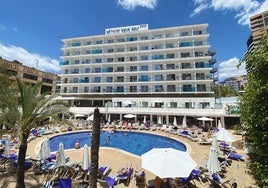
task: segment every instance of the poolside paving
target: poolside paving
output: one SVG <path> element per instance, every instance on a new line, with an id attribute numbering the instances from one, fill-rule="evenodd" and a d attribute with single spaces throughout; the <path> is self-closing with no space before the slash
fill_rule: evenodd
<path id="1" fill-rule="evenodd" d="M 110 166 L 112 170 L 110 175 L 112 176 L 116 174 L 118 170 L 125 166 L 131 166 L 135 168 L 141 168 L 141 157 L 123 151 L 118 149 L 110 148 L 100 148 L 99 157 L 99 165 L 105 165 Z M 228 167 L 226 177 L 227 179 L 233 177 L 237 180 L 238 187 L 256 187 L 254 180 L 250 174 L 246 173 L 248 171 L 247 164 L 247 155 L 243 149 L 237 149 L 238 152 L 246 157 L 246 162 L 237 161 L 233 161 L 231 167 Z M 161 131 L 148 131 L 158 134 L 176 139 L 184 143 L 188 148 L 187 153 L 188 151 L 197 164 L 201 164 L 208 159 L 210 145 L 200 145 L 196 142 L 193 142 L 188 139 L 181 136 L 175 135 Z M 49 137 L 54 135 L 47 135 L 46 136 L 38 137 L 30 142 L 28 145 L 27 156 L 35 157 L 38 150 L 38 147 L 43 140 L 48 136 Z M 25 180 L 27 187 L 39 187 L 43 180 L 44 176 L 36 176 L 31 172 L 27 172 Z M 79 149 L 73 149 L 65 151 L 67 156 L 69 156 L 71 161 L 82 162 L 82 156 L 83 148 Z M 2 187 L 13 188 L 15 184 L 14 176 L 8 176 L 4 174 L 5 178 L 0 178 L 0 186 Z M 153 185 L 153 181 L 155 177 L 155 175 L 147 171 L 146 172 L 146 179 L 147 185 Z M 201 188 L 205 187 L 209 187 L 208 181 L 204 186 L 196 180 L 196 186 Z M 134 180 L 132 179 L 128 187 L 135 187 Z M 235 135 L 236 139 L 241 139 L 241 135 Z M 120 184 L 115 187 L 125 187 L 124 184 Z"/>

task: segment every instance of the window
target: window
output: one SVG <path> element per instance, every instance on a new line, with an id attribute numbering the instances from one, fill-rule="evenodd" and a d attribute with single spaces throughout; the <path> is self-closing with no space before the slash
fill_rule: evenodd
<path id="1" fill-rule="evenodd" d="M 102 63 L 102 59 L 100 58 L 98 58 L 94 60 L 96 61 L 94 62 L 98 63 Z"/>
<path id="2" fill-rule="evenodd" d="M 124 57 L 120 57 L 116 60 L 119 62 L 124 62 L 124 60 L 125 62 Z"/>
<path id="3" fill-rule="evenodd" d="M 147 36 L 141 36 L 140 40 L 148 40 L 150 38 Z"/>
<path id="4" fill-rule="evenodd" d="M 107 62 L 113 62 L 115 60 L 112 58 L 107 58 Z"/>
<path id="5" fill-rule="evenodd" d="M 145 55 L 140 57 L 142 61 L 148 60 L 149 59 L 148 55 Z"/>
<path id="6" fill-rule="evenodd" d="M 140 92 L 148 92 L 149 90 L 148 91 L 148 86 L 141 86 L 140 88 Z"/>
<path id="7" fill-rule="evenodd" d="M 201 41 L 195 41 L 194 44 L 194 46 L 199 46 L 203 45 L 203 42 Z"/>
<path id="8" fill-rule="evenodd" d="M 173 64 L 167 64 L 166 67 L 167 70 L 174 70 L 175 69 L 175 65 Z"/>
<path id="9" fill-rule="evenodd" d="M 113 72 L 113 67 L 107 67 L 107 72 Z"/>
<path id="10" fill-rule="evenodd" d="M 101 72 L 101 68 L 100 67 L 96 67 L 98 68 L 95 68 L 95 73 L 100 73 Z"/>
<path id="11" fill-rule="evenodd" d="M 170 108 L 177 108 L 177 102 L 170 102 Z"/>
<path id="12" fill-rule="evenodd" d="M 130 82 L 137 82 L 137 76 L 130 76 Z"/>
<path id="13" fill-rule="evenodd" d="M 106 80 L 106 82 L 113 82 L 113 77 L 107 77 Z"/>
<path id="14" fill-rule="evenodd" d="M 154 70 L 162 70 L 163 69 L 163 65 L 161 64 L 157 64 L 155 65 L 154 66 Z"/>
<path id="15" fill-rule="evenodd" d="M 101 86 L 94 86 L 93 91 L 99 93 L 101 88 L 99 87 Z"/>
<path id="16" fill-rule="evenodd" d="M 155 75 L 155 81 L 163 81 L 163 75 Z"/>
<path id="17" fill-rule="evenodd" d="M 130 46 L 129 51 L 137 51 L 137 47 L 131 47 Z"/>
<path id="18" fill-rule="evenodd" d="M 167 85 L 167 92 L 175 92 L 176 90 L 176 89 L 175 85 Z"/>
<path id="19" fill-rule="evenodd" d="M 84 91 L 85 93 L 89 92 L 89 87 L 87 85 L 85 88 L 84 86 Z"/>
<path id="20" fill-rule="evenodd" d="M 181 32 L 180 36 L 189 36 L 191 34 L 188 32 Z"/>
<path id="21" fill-rule="evenodd" d="M 175 74 L 167 74 L 166 80 L 168 81 L 175 80 Z"/>
<path id="22" fill-rule="evenodd" d="M 73 78 L 73 83 L 78 83 L 78 78 Z"/>
<path id="23" fill-rule="evenodd" d="M 75 60 L 74 64 L 79 64 L 80 62 L 80 60 Z"/>
<path id="24" fill-rule="evenodd" d="M 117 67 L 117 72 L 124 72 L 124 67 Z"/>
<path id="25" fill-rule="evenodd" d="M 197 84 L 197 91 L 202 92 L 206 91 L 206 85 L 204 84 Z"/>
<path id="26" fill-rule="evenodd" d="M 200 30 L 195 30 L 194 32 L 193 30 L 193 35 L 202 35 L 202 31 Z"/>
<path id="27" fill-rule="evenodd" d="M 195 57 L 199 57 L 204 56 L 204 53 L 200 51 L 199 52 L 195 52 Z"/>
<path id="28" fill-rule="evenodd" d="M 130 66 L 130 72 L 134 72 L 137 71 L 137 66 Z"/>
<path id="29" fill-rule="evenodd" d="M 183 52 L 185 53 L 181 53 L 181 57 L 184 58 L 190 57 L 190 53 L 188 52 Z"/>
<path id="30" fill-rule="evenodd" d="M 166 58 L 169 59 L 171 59 L 175 58 L 175 54 L 167 54 Z"/>
<path id="31" fill-rule="evenodd" d="M 106 42 L 109 43 L 114 43 L 114 39 L 110 39 Z"/>
<path id="32" fill-rule="evenodd" d="M 97 83 L 101 82 L 101 77 L 95 77 L 94 79 L 95 83 Z"/>
<path id="33" fill-rule="evenodd" d="M 90 73 L 90 68 L 85 68 L 85 73 Z"/>
<path id="34" fill-rule="evenodd" d="M 118 76 L 117 78 L 117 82 L 124 82 L 124 76 Z"/>
<path id="35" fill-rule="evenodd" d="M 191 80 L 191 74 L 189 73 L 185 73 L 187 74 L 182 74 L 182 80 Z"/>
<path id="36" fill-rule="evenodd" d="M 192 86 L 190 85 L 183 85 L 183 89 L 182 87 L 183 92 L 191 92 L 192 90 Z"/>
<path id="37" fill-rule="evenodd" d="M 191 63 L 182 63 L 182 69 L 190 69 L 191 67 Z"/>
<path id="38" fill-rule="evenodd" d="M 195 68 L 204 68 L 205 67 L 205 63 L 203 62 L 195 62 Z"/>
<path id="39" fill-rule="evenodd" d="M 141 71 L 148 71 L 148 65 L 142 65 L 141 67 Z"/>
<path id="40" fill-rule="evenodd" d="M 149 76 L 147 75 L 141 75 L 139 81 L 149 81 Z"/>
<path id="41" fill-rule="evenodd" d="M 116 52 L 124 52 L 126 50 L 123 48 L 118 48 L 117 47 Z"/>
<path id="42" fill-rule="evenodd" d="M 175 46 L 175 44 L 171 43 L 170 44 L 166 44 L 166 48 L 174 48 Z"/>
<path id="43" fill-rule="evenodd" d="M 137 92 L 137 86 L 130 86 L 130 92 Z"/>
<path id="44" fill-rule="evenodd" d="M 155 92 L 163 92 L 164 90 L 163 89 L 163 85 L 155 85 Z"/>
<path id="45" fill-rule="evenodd" d="M 100 40 L 101 41 L 96 41 L 96 44 L 100 44 L 104 43 Z"/>
<path id="46" fill-rule="evenodd" d="M 156 44 L 158 45 L 154 45 L 152 49 L 162 49 L 163 47 L 163 45 L 161 44 Z"/>
<path id="47" fill-rule="evenodd" d="M 147 46 L 142 46 L 141 45 L 140 50 L 148 50 L 150 48 Z"/>
<path id="48" fill-rule="evenodd" d="M 130 61 L 137 61 L 137 57 L 130 57 Z"/>
<path id="49" fill-rule="evenodd" d="M 179 45 L 179 47 L 186 47 L 193 46 L 193 42 L 180 42 Z"/>
<path id="50" fill-rule="evenodd" d="M 108 93 L 112 92 L 112 86 L 106 86 L 106 92 L 110 92 Z"/>
<path id="51" fill-rule="evenodd" d="M 204 80 L 205 78 L 205 74 L 203 73 L 196 73 L 196 80 Z"/>
<path id="52" fill-rule="evenodd" d="M 114 49 L 109 49 L 108 48 L 107 53 L 113 53 L 114 51 Z"/>
<path id="53" fill-rule="evenodd" d="M 73 87 L 73 93 L 77 93 L 78 91 L 78 87 Z"/>
<path id="54" fill-rule="evenodd" d="M 78 68 L 73 70 L 73 74 L 78 74 L 79 73 L 79 69 Z"/>
<path id="55" fill-rule="evenodd" d="M 124 92 L 124 86 L 117 86 L 117 87 L 116 91 L 119 92 Z"/>
<path id="56" fill-rule="evenodd" d="M 125 42 L 125 39 L 124 38 L 120 38 L 116 41 L 121 42 Z"/>
<path id="57" fill-rule="evenodd" d="M 160 54 L 156 54 L 152 56 L 152 58 L 153 60 L 164 59 L 164 55 Z"/>

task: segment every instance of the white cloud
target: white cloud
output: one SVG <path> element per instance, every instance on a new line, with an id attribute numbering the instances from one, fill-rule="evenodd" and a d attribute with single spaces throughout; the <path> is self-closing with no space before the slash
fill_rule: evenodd
<path id="1" fill-rule="evenodd" d="M 244 25 L 249 25 L 249 18 L 254 15 L 262 12 L 268 9 L 268 0 L 264 0 L 264 2 L 259 2 L 256 0 L 193 0 L 194 3 L 197 7 L 193 12 L 191 16 L 193 16 L 200 13 L 205 10 L 209 8 L 213 8 L 216 11 L 222 11 L 226 12 L 227 11 L 231 11 L 236 13 L 235 17 L 238 21 L 239 24 Z"/>
<path id="2" fill-rule="evenodd" d="M 60 70 L 59 64 L 59 60 L 53 59 L 52 59 L 49 57 L 42 56 L 38 54 L 34 53 L 31 53 L 24 49 L 20 47 L 14 46 L 4 46 L 4 45 L 0 43 L 0 57 L 2 57 L 4 59 L 11 61 L 16 60 L 23 64 L 24 65 L 37 68 L 40 70 L 50 72 L 58 73 Z"/>
<path id="3" fill-rule="evenodd" d="M 219 74 L 219 80 L 222 81 L 226 78 L 240 76 L 240 75 L 244 75 L 246 74 L 245 63 L 242 63 L 240 67 L 239 68 L 237 67 L 239 60 L 239 59 L 235 57 L 233 58 L 232 58 L 219 64 L 218 68 Z"/>
<path id="4" fill-rule="evenodd" d="M 149 9 L 153 9 L 155 8 L 157 4 L 157 0 L 117 0 L 117 3 L 123 7 L 125 9 L 129 10 L 133 10 L 138 6 L 144 7 Z"/>
<path id="5" fill-rule="evenodd" d="M 13 31 L 18 32 L 18 28 L 13 28 Z"/>

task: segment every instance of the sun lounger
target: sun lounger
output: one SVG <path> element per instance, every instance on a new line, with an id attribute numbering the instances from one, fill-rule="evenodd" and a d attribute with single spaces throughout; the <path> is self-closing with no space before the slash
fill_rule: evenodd
<path id="1" fill-rule="evenodd" d="M 208 180 L 213 187 L 216 188 L 223 188 L 227 187 L 228 184 L 229 186 L 229 187 L 233 188 L 237 187 L 237 183 L 234 178 L 227 179 L 223 179 L 217 174 L 215 173 L 210 176 L 212 177 L 208 177 Z"/>
<path id="2" fill-rule="evenodd" d="M 129 185 L 130 180 L 133 172 L 133 168 L 131 167 L 126 169 L 128 170 L 127 171 L 122 173 L 119 173 L 116 177 L 116 178 L 119 184 L 120 183 L 124 183 L 125 185 Z"/>

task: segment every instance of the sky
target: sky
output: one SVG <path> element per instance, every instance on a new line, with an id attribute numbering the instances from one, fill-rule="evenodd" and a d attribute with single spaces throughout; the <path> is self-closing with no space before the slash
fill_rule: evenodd
<path id="1" fill-rule="evenodd" d="M 154 29 L 208 23 L 208 27 L 210 50 L 215 50 L 219 75 L 220 80 L 230 77 L 246 74 L 244 63 L 238 70 L 236 64 L 242 59 L 247 48 L 246 43 L 251 31 L 250 30 L 249 18 L 254 15 L 262 12 L 268 10 L 268 0 L 74 0 L 48 0 L 44 1 L 38 0 L 9 0 L 1 2 L 0 21 L 0 57 L 11 61 L 16 60 L 28 66 L 37 68 L 41 70 L 56 73 L 60 73 L 60 57 L 62 53 L 61 48 L 63 45 L 62 39 L 95 35 L 103 35 L 106 28 L 120 27 L 143 24 L 149 24 L 149 29 Z"/>

